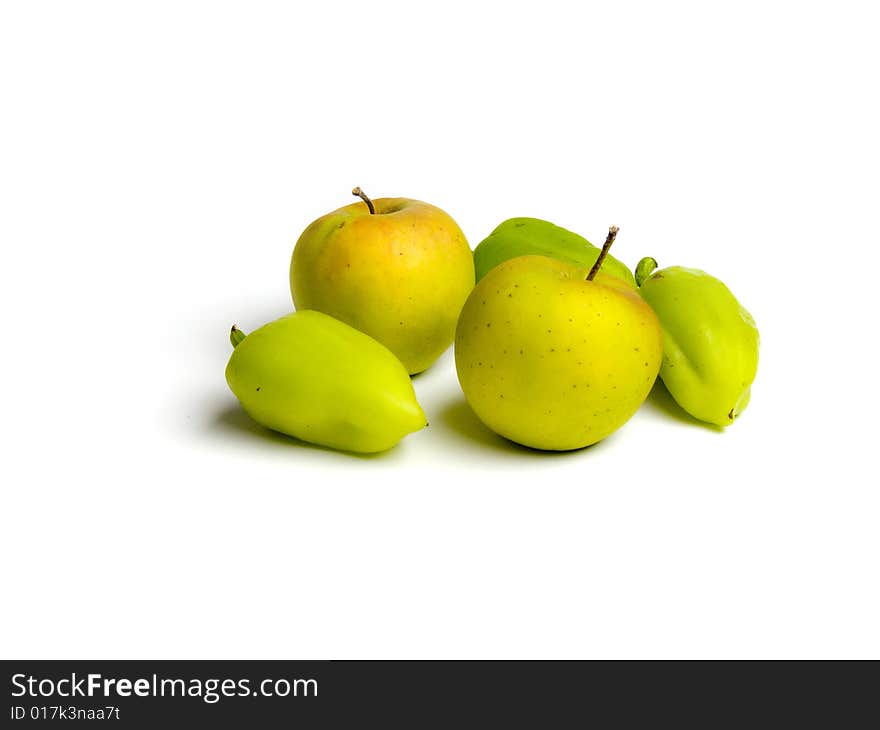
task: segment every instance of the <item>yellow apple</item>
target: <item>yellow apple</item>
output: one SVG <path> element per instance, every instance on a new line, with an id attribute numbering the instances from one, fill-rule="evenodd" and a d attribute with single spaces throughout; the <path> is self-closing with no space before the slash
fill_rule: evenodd
<path id="1" fill-rule="evenodd" d="M 657 316 L 629 283 L 597 271 L 617 230 L 613 228 L 602 254 L 592 270 L 537 254 L 510 259 L 490 270 L 474 288 L 461 313 L 455 340 L 455 359 L 459 381 L 466 398 L 477 416 L 492 430 L 517 443 L 543 450 L 571 450 L 597 443 L 623 425 L 646 399 L 659 372 L 662 354 L 662 335 Z"/>
<path id="2" fill-rule="evenodd" d="M 403 198 L 382 198 L 372 201 L 357 188 L 353 192 L 364 200 L 326 214 L 309 225 L 299 238 L 293 252 L 290 270 L 290 286 L 296 308 L 320 311 L 345 322 L 378 340 L 395 354 L 412 375 L 427 369 L 452 343 L 459 314 L 475 280 L 472 252 L 464 235 L 453 219 L 441 209 L 420 201 Z"/>

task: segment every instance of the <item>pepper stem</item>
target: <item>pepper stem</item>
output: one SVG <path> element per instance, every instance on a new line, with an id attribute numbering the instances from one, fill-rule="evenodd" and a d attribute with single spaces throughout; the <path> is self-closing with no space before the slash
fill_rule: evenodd
<path id="1" fill-rule="evenodd" d="M 619 230 L 618 226 L 611 226 L 605 241 L 597 259 L 586 278 L 587 281 L 592 281 L 598 272 L 608 253 L 614 241 Z"/>
<path id="2" fill-rule="evenodd" d="M 652 257 L 643 257 L 638 263 L 635 270 L 635 279 L 638 286 L 640 287 L 645 280 L 650 277 L 651 273 L 658 267 L 658 262 Z"/>
<path id="3" fill-rule="evenodd" d="M 245 338 L 246 334 L 242 331 L 234 324 L 233 324 L 230 331 L 230 340 L 233 348 L 237 347 Z"/>

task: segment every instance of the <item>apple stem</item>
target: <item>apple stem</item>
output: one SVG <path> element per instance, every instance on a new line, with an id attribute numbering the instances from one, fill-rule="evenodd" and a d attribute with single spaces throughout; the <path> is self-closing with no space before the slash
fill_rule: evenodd
<path id="1" fill-rule="evenodd" d="M 638 263 L 635 270 L 635 279 L 638 286 L 641 287 L 644 281 L 649 278 L 651 274 L 658 266 L 658 262 L 652 257 L 643 257 Z"/>
<path id="2" fill-rule="evenodd" d="M 592 281 L 598 272 L 608 253 L 614 241 L 619 230 L 618 226 L 611 226 L 606 239 L 596 261 L 586 278 L 587 281 Z"/>
<path id="3" fill-rule="evenodd" d="M 361 198 L 365 202 L 368 207 L 370 214 L 375 214 L 375 209 L 373 203 L 369 197 L 365 194 L 359 186 L 352 189 L 352 194 Z"/>
<path id="4" fill-rule="evenodd" d="M 237 347 L 245 338 L 246 334 L 239 329 L 233 324 L 230 331 L 230 340 L 233 348 Z"/>

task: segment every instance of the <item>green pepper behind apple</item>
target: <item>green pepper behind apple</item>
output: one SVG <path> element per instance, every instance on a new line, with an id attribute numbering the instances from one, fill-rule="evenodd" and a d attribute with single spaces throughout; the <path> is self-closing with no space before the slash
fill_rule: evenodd
<path id="1" fill-rule="evenodd" d="M 507 219 L 496 227 L 489 236 L 478 245 L 474 253 L 476 280 L 480 280 L 488 271 L 506 260 L 525 255 L 540 255 L 575 264 L 588 269 L 593 266 L 600 254 L 600 249 L 578 234 L 544 220 L 525 217 Z M 635 281 L 629 267 L 608 254 L 602 265 L 602 272 L 619 278 L 635 288 Z"/>

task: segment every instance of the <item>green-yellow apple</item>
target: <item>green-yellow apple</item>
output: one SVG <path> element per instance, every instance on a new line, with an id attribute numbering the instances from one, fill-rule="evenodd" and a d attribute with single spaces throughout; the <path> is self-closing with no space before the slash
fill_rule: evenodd
<path id="1" fill-rule="evenodd" d="M 473 256 L 466 238 L 454 220 L 441 209 L 420 201 L 403 198 L 382 198 L 371 201 L 358 187 L 352 192 L 363 200 L 327 214 L 311 223 L 300 236 L 293 251 L 290 270 L 290 286 L 296 308 L 318 310 L 345 322 L 378 340 L 396 355 L 412 375 L 427 369 L 452 343 L 459 313 L 474 284 Z"/>
<path id="2" fill-rule="evenodd" d="M 455 338 L 455 358 L 458 377 L 466 399 L 478 417 L 492 430 L 517 443 L 543 450 L 572 450 L 596 443 L 623 425 L 645 400 L 657 376 L 662 358 L 662 333 L 656 316 L 630 283 L 598 271 L 617 230 L 613 227 L 599 258 L 591 269 L 543 256 L 531 255 L 509 259 L 489 271 L 475 287 L 462 310 Z"/>

